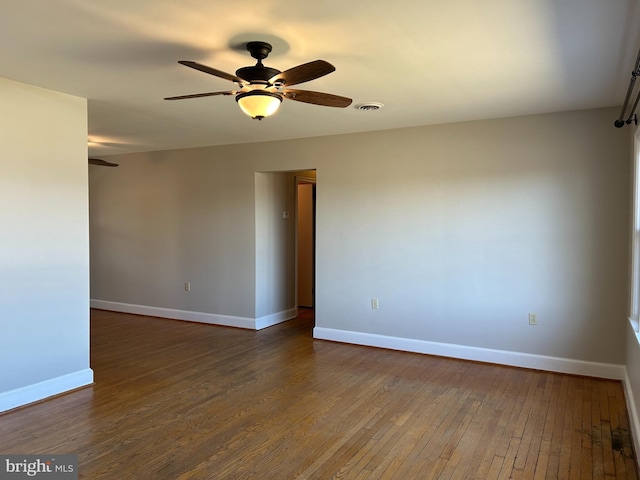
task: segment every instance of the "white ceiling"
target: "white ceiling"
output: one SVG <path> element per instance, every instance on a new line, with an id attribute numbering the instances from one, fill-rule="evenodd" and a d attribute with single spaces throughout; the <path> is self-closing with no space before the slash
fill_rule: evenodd
<path id="1" fill-rule="evenodd" d="M 394 2 L 375 0 L 262 0 L 254 3 L 211 0 L 1 0 L 0 11 L 0 76 L 89 99 L 90 155 L 99 156 L 129 152 L 307 137 L 527 114 L 622 105 L 640 41 L 640 6 L 638 0 L 405 0 Z M 268 41 L 275 48 L 264 64 L 282 70 L 320 58 L 334 64 L 336 72 L 296 87 L 346 96 L 357 102 L 382 102 L 385 109 L 372 112 L 316 106 L 285 99 L 279 113 L 260 122 L 243 115 L 232 97 L 220 96 L 168 102 L 162 97 L 231 89 L 233 83 L 177 64 L 177 60 L 193 60 L 230 73 L 255 61 L 239 46 L 251 40 Z"/>

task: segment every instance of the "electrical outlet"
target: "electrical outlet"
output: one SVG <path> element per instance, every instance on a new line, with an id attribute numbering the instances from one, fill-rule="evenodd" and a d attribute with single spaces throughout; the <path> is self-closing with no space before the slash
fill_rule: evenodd
<path id="1" fill-rule="evenodd" d="M 189 292 L 191 289 L 191 287 L 190 282 L 186 282 L 185 281 L 184 286 L 185 291 Z"/>
<path id="2" fill-rule="evenodd" d="M 379 309 L 379 302 L 378 298 L 372 298 L 371 301 L 371 308 L 376 310 Z"/>
<path id="3" fill-rule="evenodd" d="M 538 318 L 536 313 L 529 313 L 529 325 L 534 325 L 532 326 L 538 325 Z"/>

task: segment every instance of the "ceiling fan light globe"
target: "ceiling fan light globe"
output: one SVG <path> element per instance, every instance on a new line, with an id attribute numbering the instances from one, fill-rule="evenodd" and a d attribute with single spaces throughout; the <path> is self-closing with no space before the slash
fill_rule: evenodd
<path id="1" fill-rule="evenodd" d="M 252 91 L 241 93 L 236 96 L 236 101 L 243 112 L 252 118 L 261 120 L 263 118 L 273 115 L 278 109 L 282 101 L 282 96 L 278 94 L 264 91 L 265 90 L 252 90 Z"/>

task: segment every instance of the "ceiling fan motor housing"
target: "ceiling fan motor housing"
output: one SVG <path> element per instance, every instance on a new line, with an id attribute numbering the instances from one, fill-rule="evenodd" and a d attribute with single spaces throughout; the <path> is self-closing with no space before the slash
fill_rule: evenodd
<path id="1" fill-rule="evenodd" d="M 267 81 L 282 72 L 278 70 L 273 68 L 267 67 L 260 65 L 250 66 L 240 68 L 236 72 L 236 76 L 251 83 L 256 82 L 263 82 L 267 83 Z"/>

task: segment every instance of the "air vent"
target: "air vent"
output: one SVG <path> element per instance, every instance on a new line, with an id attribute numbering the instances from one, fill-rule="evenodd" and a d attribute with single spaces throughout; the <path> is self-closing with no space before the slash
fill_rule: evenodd
<path id="1" fill-rule="evenodd" d="M 365 111 L 375 111 L 380 109 L 384 106 L 382 103 L 374 102 L 368 102 L 366 103 L 360 103 L 355 105 L 354 108 L 358 110 Z"/>

